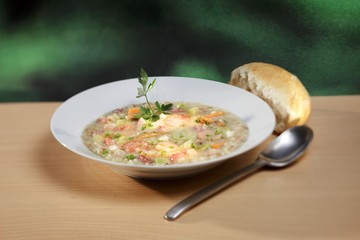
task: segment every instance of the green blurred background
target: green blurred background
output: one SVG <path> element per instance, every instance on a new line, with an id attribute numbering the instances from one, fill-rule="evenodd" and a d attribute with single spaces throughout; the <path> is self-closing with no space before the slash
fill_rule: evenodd
<path id="1" fill-rule="evenodd" d="M 360 94 L 360 0 L 354 0 L 286 0 L 282 1 L 258 0 L 251 1 L 231 0 L 190 0 L 186 1 L 174 0 L 150 0 L 88 1 L 0 0 L 0 102 L 23 101 L 62 101 L 82 90 L 107 82 L 136 77 L 141 66 L 152 76 L 174 75 L 205 78 L 228 83 L 232 69 L 246 63 L 256 61 L 272 63 L 285 68 L 299 77 L 312 95 L 329 95 Z"/>

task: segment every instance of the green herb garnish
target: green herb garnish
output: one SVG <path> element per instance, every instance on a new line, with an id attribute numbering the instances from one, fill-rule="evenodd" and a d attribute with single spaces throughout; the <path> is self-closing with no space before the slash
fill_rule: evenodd
<path id="1" fill-rule="evenodd" d="M 171 112 L 168 112 L 172 109 L 173 105 L 172 103 L 166 104 L 161 104 L 157 101 L 156 100 L 155 104 L 157 111 L 157 113 L 169 114 Z"/>
<path id="2" fill-rule="evenodd" d="M 139 82 L 142 86 L 142 88 L 138 88 L 138 93 L 137 98 L 144 97 L 145 97 L 150 113 L 153 114 L 153 110 L 150 104 L 148 99 L 147 94 L 154 86 L 156 82 L 156 77 L 148 86 L 148 75 L 144 69 L 142 68 L 141 67 L 140 75 L 138 78 Z"/>
<path id="3" fill-rule="evenodd" d="M 103 149 L 101 153 L 102 156 L 107 156 L 109 154 L 109 150 L 107 149 Z"/>
<path id="4" fill-rule="evenodd" d="M 128 154 L 125 158 L 129 160 L 133 160 L 136 159 L 136 156 L 132 154 L 129 155 Z"/>
<path id="5" fill-rule="evenodd" d="M 155 108 L 152 107 L 150 103 L 147 95 L 149 91 L 153 88 L 156 82 L 156 78 L 149 84 L 148 85 L 149 78 L 148 80 L 148 75 L 145 70 L 141 68 L 140 75 L 138 78 L 139 82 L 142 86 L 142 88 L 138 88 L 138 93 L 137 98 L 144 97 L 145 97 L 147 105 L 147 107 L 141 106 L 140 109 L 140 113 L 135 115 L 136 119 L 143 118 L 146 120 L 149 120 L 154 122 L 160 119 L 160 114 L 169 114 L 171 109 L 172 109 L 173 105 L 172 103 L 166 104 L 160 104 L 157 100 L 155 103 Z"/>

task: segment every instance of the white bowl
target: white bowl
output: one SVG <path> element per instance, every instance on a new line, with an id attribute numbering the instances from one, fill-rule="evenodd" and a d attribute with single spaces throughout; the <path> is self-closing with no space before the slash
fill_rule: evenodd
<path id="1" fill-rule="evenodd" d="M 83 144 L 81 136 L 86 125 L 95 120 L 103 114 L 118 108 L 125 107 L 131 104 L 143 103 L 145 98 L 136 98 L 137 88 L 141 86 L 136 78 L 104 84 L 84 91 L 70 98 L 60 105 L 53 115 L 51 121 L 51 130 L 55 138 L 64 146 L 75 153 L 92 160 L 105 164 L 118 173 L 124 174 L 132 177 L 141 178 L 159 179 L 180 178 L 196 174 L 212 168 L 228 159 L 243 153 L 257 146 L 269 137 L 275 128 L 275 116 L 270 107 L 262 100 L 256 96 L 242 89 L 223 83 L 203 79 L 179 77 L 156 77 L 157 81 L 154 88 L 148 93 L 150 101 L 169 102 L 195 102 L 222 108 L 235 114 L 245 121 L 249 129 L 249 138 L 240 148 L 225 156 L 205 161 L 195 163 L 161 166 L 131 165 L 109 161 L 94 154 Z M 155 77 L 148 77 L 150 82 Z"/>

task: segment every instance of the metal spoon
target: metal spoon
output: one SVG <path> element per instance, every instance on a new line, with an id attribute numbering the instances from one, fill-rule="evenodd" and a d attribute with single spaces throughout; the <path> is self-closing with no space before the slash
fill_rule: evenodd
<path id="1" fill-rule="evenodd" d="M 164 219 L 171 221 L 176 220 L 181 214 L 190 208 L 198 204 L 214 194 L 235 182 L 250 173 L 264 166 L 277 167 L 284 167 L 294 162 L 303 154 L 313 137 L 313 132 L 309 127 L 303 126 L 296 126 L 285 131 L 270 144 L 266 149 L 261 152 L 255 162 L 220 179 L 183 200 L 174 206 L 165 214 Z"/>

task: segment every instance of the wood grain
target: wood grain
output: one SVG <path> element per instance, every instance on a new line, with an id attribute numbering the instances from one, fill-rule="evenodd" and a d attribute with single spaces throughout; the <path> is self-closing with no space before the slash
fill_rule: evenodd
<path id="1" fill-rule="evenodd" d="M 49 125 L 52 114 L 61 103 L 0 103 L 0 236 L 0 240 L 37 239 L 172 239 L 351 239 L 360 239 L 360 96 L 334 96 L 332 97 L 312 97 L 313 112 L 308 124 L 314 130 L 315 138 L 309 149 L 299 162 L 285 169 L 278 170 L 264 169 L 237 183 L 188 212 L 174 222 L 167 222 L 162 215 L 174 204 L 216 179 L 254 160 L 258 152 L 264 147 L 266 143 L 205 173 L 187 179 L 172 181 L 152 181 L 138 180 L 116 174 L 104 166 L 76 155 L 64 148 L 52 137 Z"/>

